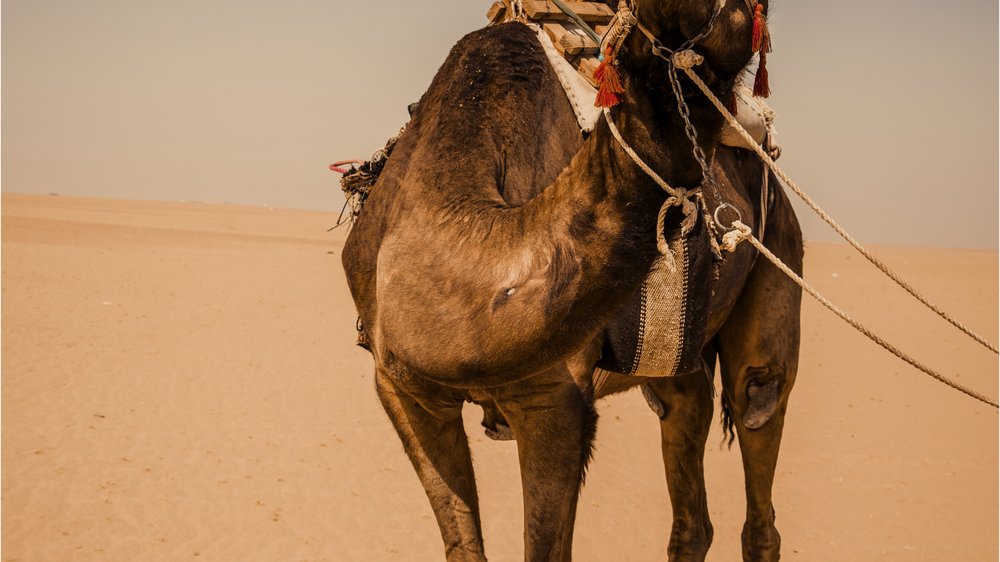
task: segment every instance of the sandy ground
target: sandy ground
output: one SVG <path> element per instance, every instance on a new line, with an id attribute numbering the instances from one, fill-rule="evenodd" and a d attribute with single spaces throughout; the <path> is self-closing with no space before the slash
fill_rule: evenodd
<path id="1" fill-rule="evenodd" d="M 133 202 L 3 194 L 2 204 L 2 559 L 6 561 L 138 560 L 319 561 L 444 559 L 430 506 L 373 391 L 371 359 L 353 344 L 355 314 L 338 260 L 344 231 L 325 232 L 337 217 L 323 213 L 195 204 Z M 998 413 L 935 382 L 882 351 L 810 300 L 804 305 L 802 358 L 778 468 L 775 501 L 786 560 L 998 560 Z M 597 451 L 580 504 L 574 554 L 579 561 L 664 560 L 671 517 L 661 464 L 657 421 L 636 392 L 601 401 Z M 824 293 L 906 350 L 978 390 L 997 396 L 998 359 L 927 312 L 842 245 L 808 245 L 807 276 Z M 939 303 L 991 339 L 997 341 L 997 252 L 878 247 L 879 254 Z M 500 561 L 521 559 L 521 500 L 514 444 L 484 439 L 474 410 L 466 415 L 478 474 L 488 556 Z M 710 560 L 737 560 L 744 505 L 739 453 L 721 450 L 716 426 L 706 458 L 709 500 L 717 535 Z"/>

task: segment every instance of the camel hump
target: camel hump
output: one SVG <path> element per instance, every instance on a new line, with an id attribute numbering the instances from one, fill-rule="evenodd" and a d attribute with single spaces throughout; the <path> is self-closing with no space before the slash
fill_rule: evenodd
<path id="1" fill-rule="evenodd" d="M 537 92 L 548 70 L 548 62 L 533 30 L 521 23 L 509 23 L 488 27 L 472 32 L 460 39 L 452 49 L 420 102 L 421 111 L 467 114 L 478 106 L 487 111 L 493 102 L 506 99 L 512 95 L 529 95 Z"/>

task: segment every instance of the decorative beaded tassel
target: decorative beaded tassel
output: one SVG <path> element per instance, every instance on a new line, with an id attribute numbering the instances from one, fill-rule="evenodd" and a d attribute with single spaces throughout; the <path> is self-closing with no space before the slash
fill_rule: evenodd
<path id="1" fill-rule="evenodd" d="M 763 12 L 764 8 L 763 4 L 758 2 L 755 7 L 752 36 L 752 50 L 759 53 L 759 62 L 755 78 L 753 89 L 753 95 L 759 97 L 768 97 L 770 94 L 766 64 L 767 53 L 771 52 L 771 40 L 765 17 Z"/>
<path id="2" fill-rule="evenodd" d="M 621 102 L 620 94 L 624 93 L 624 88 L 621 82 L 621 78 L 617 69 L 614 64 L 614 56 L 612 52 L 612 48 L 609 46 L 606 51 L 600 58 L 600 63 L 593 75 L 599 86 L 596 100 L 595 101 L 595 107 L 613 107 Z"/>
<path id="3" fill-rule="evenodd" d="M 618 11 L 612 21 L 602 43 L 602 52 L 599 58 L 599 65 L 595 70 L 593 76 L 598 85 L 598 91 L 594 107 L 613 107 L 622 101 L 621 95 L 625 90 L 619 71 L 616 67 L 615 61 L 619 50 L 630 31 L 637 21 L 629 6 L 629 2 L 625 0 L 620 1 Z"/>

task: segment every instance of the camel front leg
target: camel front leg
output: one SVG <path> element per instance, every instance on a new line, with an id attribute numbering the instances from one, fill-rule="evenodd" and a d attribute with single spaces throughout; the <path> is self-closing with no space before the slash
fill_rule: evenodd
<path id="1" fill-rule="evenodd" d="M 801 290 L 768 261 L 759 258 L 737 303 L 717 337 L 723 389 L 724 408 L 728 407 L 739 441 L 744 467 L 747 502 L 747 517 L 742 534 L 743 558 L 747 561 L 775 561 L 780 557 L 780 536 L 775 526 L 775 513 L 772 503 L 772 487 L 788 401 L 797 373 L 800 336 Z M 786 206 L 776 214 L 772 235 L 764 241 L 770 249 L 800 275 L 802 270 L 801 238 Z M 782 226 L 788 235 L 782 237 Z"/>
<path id="2" fill-rule="evenodd" d="M 382 371 L 376 370 L 376 385 L 379 397 L 396 430 L 428 496 L 442 534 L 448 562 L 481 561 L 485 560 L 475 479 L 468 444 L 461 417 L 463 399 L 446 388 L 424 382 L 408 393 Z"/>
<path id="3" fill-rule="evenodd" d="M 708 510 L 704 474 L 704 454 L 713 414 L 712 386 L 707 373 L 708 366 L 704 366 L 696 373 L 682 376 L 657 379 L 647 385 L 663 405 L 663 414 L 660 420 L 663 458 L 673 514 L 673 521 L 668 549 L 669 560 L 673 562 L 686 561 L 704 561 L 713 539 L 713 530 Z"/>
<path id="4" fill-rule="evenodd" d="M 525 520 L 525 561 L 567 561 L 571 559 L 573 532 L 578 497 L 596 428 L 596 417 L 590 388 L 578 386 L 564 367 L 501 390 L 498 405 L 509 423 L 517 442 L 523 491 Z"/>
<path id="5" fill-rule="evenodd" d="M 775 524 L 775 512 L 772 501 L 772 492 L 788 397 L 794 377 L 786 368 L 773 364 L 763 367 L 753 367 L 754 363 L 746 364 L 723 359 L 722 364 L 725 399 L 729 405 L 743 461 L 747 506 L 746 519 L 742 534 L 743 559 L 748 562 L 769 562 L 779 560 L 781 539 Z M 757 408 L 751 395 L 774 392 L 774 396 L 772 412 L 765 417 L 757 412 L 757 421 L 763 420 L 763 424 L 755 427 L 754 419 Z M 759 381 L 763 379 L 771 379 L 761 388 Z"/>

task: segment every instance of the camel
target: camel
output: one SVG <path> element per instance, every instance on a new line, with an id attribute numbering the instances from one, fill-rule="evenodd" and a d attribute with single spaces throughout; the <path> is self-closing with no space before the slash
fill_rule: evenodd
<path id="1" fill-rule="evenodd" d="M 475 479 L 461 413 L 464 401 L 476 402 L 503 419 L 516 437 L 523 489 L 525 560 L 570 560 L 576 505 L 596 431 L 595 398 L 645 384 L 661 405 L 662 450 L 674 517 L 669 546 L 670 560 L 703 560 L 713 539 L 701 463 L 713 411 L 713 372 L 720 364 L 724 415 L 738 436 L 745 469 L 747 513 L 742 539 L 745 560 L 778 560 L 780 539 L 774 524 L 771 490 L 787 402 L 797 372 L 800 290 L 746 244 L 724 257 L 714 287 L 696 290 L 710 308 L 700 370 L 663 379 L 593 374 L 602 349 L 602 329 L 642 282 L 658 254 L 655 224 L 666 195 L 616 142 L 604 120 L 583 140 L 573 112 L 531 29 L 514 21 L 469 33 L 454 47 L 421 100 L 371 193 L 343 249 L 342 260 L 368 348 L 374 357 L 376 391 L 429 498 L 450 561 L 485 560 Z M 697 189 L 703 180 L 667 77 L 667 62 L 652 55 L 646 36 L 632 32 L 617 57 L 626 93 L 609 116 L 642 159 L 673 186 Z M 688 83 L 683 86 L 699 145 L 712 163 L 713 188 L 702 191 L 712 210 L 725 201 L 756 231 L 760 223 L 763 169 L 751 153 L 718 145 L 723 119 Z M 721 99 L 726 99 L 753 55 L 751 36 L 754 2 L 729 0 L 693 48 L 705 58 L 697 71 Z M 716 4 L 710 0 L 633 0 L 636 17 L 665 46 L 673 49 L 706 28 Z M 765 245 L 797 271 L 801 271 L 802 245 L 798 224 L 781 189 L 770 191 Z"/>

